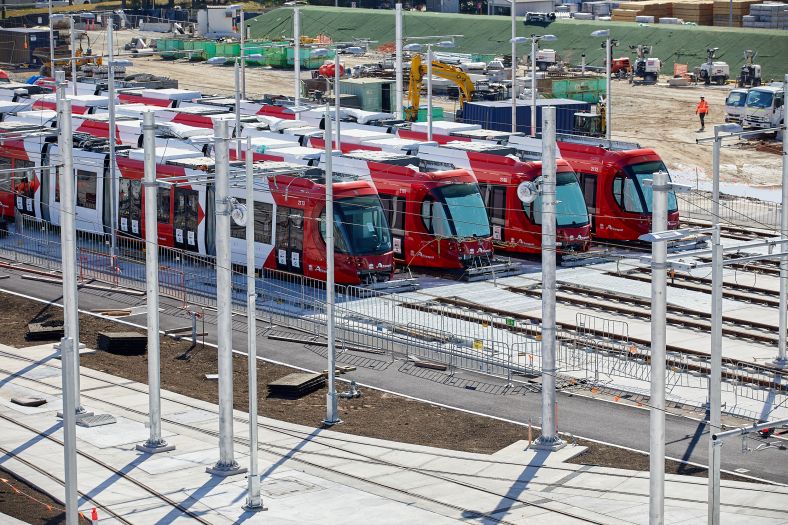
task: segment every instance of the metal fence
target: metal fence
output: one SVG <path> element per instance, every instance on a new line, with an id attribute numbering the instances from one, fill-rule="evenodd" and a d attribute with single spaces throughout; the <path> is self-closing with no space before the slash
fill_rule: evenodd
<path id="1" fill-rule="evenodd" d="M 749 198 L 722 194 L 720 200 L 720 221 L 724 223 L 740 226 L 779 231 L 780 225 L 781 207 L 779 203 L 770 202 Z M 712 193 L 703 191 L 694 191 L 689 193 L 677 195 L 680 214 L 682 217 L 710 221 L 712 220 Z"/>
<path id="2" fill-rule="evenodd" d="M 508 384 L 541 374 L 541 337 L 539 325 L 449 304 L 420 294 L 387 293 L 354 286 L 337 286 L 335 312 L 338 351 L 370 351 L 391 357 L 409 357 L 446 364 L 451 372 L 458 369 L 470 370 L 504 379 Z M 650 348 L 632 344 L 629 340 L 629 325 L 625 322 L 582 313 L 576 315 L 576 329 L 559 331 L 556 358 L 560 386 L 582 381 L 587 384 L 647 384 L 650 380 Z M 323 281 L 265 268 L 256 279 L 258 319 L 270 326 L 284 327 L 308 335 L 316 345 L 326 344 L 326 285 Z M 142 239 L 118 236 L 113 256 L 108 234 L 80 232 L 78 236 L 79 273 L 83 281 L 93 280 L 136 290 L 145 290 L 145 243 Z M 216 267 L 214 258 L 167 247 L 159 247 L 160 293 L 175 299 L 184 310 L 198 307 L 216 309 Z M 59 269 L 61 254 L 59 227 L 27 215 L 20 215 L 5 237 L 0 238 L 0 257 L 18 263 L 24 263 L 48 271 Z M 739 398 L 779 404 L 787 402 L 784 378 L 764 368 L 748 363 L 741 363 L 724 368 L 724 388 Z M 707 362 L 702 358 L 674 352 L 667 352 L 667 393 L 683 388 L 707 389 Z M 246 274 L 239 271 L 232 271 L 233 310 L 246 313 Z"/>

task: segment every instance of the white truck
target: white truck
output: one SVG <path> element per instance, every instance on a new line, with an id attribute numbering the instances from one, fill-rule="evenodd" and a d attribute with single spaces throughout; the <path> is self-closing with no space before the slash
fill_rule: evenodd
<path id="1" fill-rule="evenodd" d="M 782 83 L 773 83 L 769 85 L 753 88 L 748 91 L 745 106 L 745 113 L 743 127 L 761 129 L 778 127 L 784 122 L 785 114 L 784 88 Z"/>
<path id="2" fill-rule="evenodd" d="M 545 71 L 551 66 L 557 64 L 558 58 L 556 51 L 552 49 L 541 49 L 537 50 L 535 58 L 536 67 L 540 70 Z"/>
<path id="3" fill-rule="evenodd" d="M 725 122 L 737 123 L 741 124 L 743 121 L 745 113 L 745 106 L 747 97 L 748 89 L 732 89 L 729 93 L 725 101 L 725 106 L 724 110 L 725 118 Z"/>

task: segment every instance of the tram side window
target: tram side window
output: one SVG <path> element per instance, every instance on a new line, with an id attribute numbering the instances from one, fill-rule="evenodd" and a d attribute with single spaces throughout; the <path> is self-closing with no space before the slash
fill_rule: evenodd
<path id="1" fill-rule="evenodd" d="M 582 191 L 587 208 L 592 209 L 596 209 L 596 192 L 597 176 L 594 174 L 584 173 L 578 172 L 579 179 Z M 615 186 L 615 180 L 614 182 L 614 188 Z"/>
<path id="2" fill-rule="evenodd" d="M 170 188 L 158 188 L 157 195 L 157 223 L 170 224 Z"/>
<path id="3" fill-rule="evenodd" d="M 269 203 L 259 202 L 255 202 L 254 211 L 254 242 L 264 244 L 271 244 L 271 236 L 273 213 L 273 206 Z M 239 239 L 245 239 L 246 232 L 246 228 L 242 226 L 238 226 L 234 221 L 231 221 L 231 237 Z M 238 202 L 245 205 L 246 201 L 238 198 Z M 282 223 L 284 228 L 286 223 Z"/>
<path id="4" fill-rule="evenodd" d="M 405 199 L 403 198 L 389 195 L 380 194 L 379 197 L 380 198 L 387 222 L 392 230 L 404 230 L 405 204 Z"/>
<path id="5" fill-rule="evenodd" d="M 642 213 L 643 211 L 637 188 L 634 181 L 630 178 L 626 178 L 622 176 L 616 176 L 613 180 L 613 192 L 616 202 L 626 211 L 631 212 Z"/>
<path id="6" fill-rule="evenodd" d="M 3 157 L 0 157 L 0 177 L 0 191 L 9 192 L 11 191 L 11 179 L 12 175 L 10 171 L 11 167 L 11 159 Z"/>
<path id="7" fill-rule="evenodd" d="M 423 201 L 421 213 L 424 224 L 428 232 L 437 236 L 446 237 L 451 236 L 451 231 L 442 203 L 438 202 L 431 198 L 428 198 Z"/>
<path id="8" fill-rule="evenodd" d="M 88 171 L 81 170 L 77 170 L 77 206 L 90 209 L 96 209 L 96 192 L 97 178 L 96 174 Z"/>
<path id="9" fill-rule="evenodd" d="M 488 207 L 489 218 L 504 220 L 506 211 L 506 188 L 501 186 L 491 186 L 491 194 Z"/>

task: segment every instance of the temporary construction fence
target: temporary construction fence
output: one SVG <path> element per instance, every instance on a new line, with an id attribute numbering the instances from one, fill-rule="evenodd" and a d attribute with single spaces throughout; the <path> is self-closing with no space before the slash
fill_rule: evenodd
<path id="1" fill-rule="evenodd" d="M 508 384 L 540 375 L 542 362 L 541 331 L 538 324 L 456 306 L 415 293 L 389 293 L 356 286 L 337 286 L 334 316 L 338 348 L 373 352 L 393 358 L 397 356 L 443 363 L 451 370 L 469 370 L 504 379 Z M 629 327 L 626 322 L 580 313 L 572 330 L 562 329 L 557 335 L 556 360 L 560 385 L 581 383 L 589 384 L 646 385 L 650 380 L 651 349 L 629 342 Z M 259 272 L 256 281 L 258 319 L 269 326 L 286 328 L 315 344 L 325 344 L 327 314 L 325 282 L 289 273 L 266 269 Z M 81 232 L 78 236 L 78 261 L 81 278 L 137 290 L 145 290 L 145 245 L 140 239 L 118 236 L 112 255 L 109 234 Z M 181 307 L 216 308 L 216 273 L 215 258 L 166 247 L 159 247 L 159 277 L 161 294 L 175 299 Z M 50 271 L 60 267 L 61 249 L 57 226 L 21 213 L 6 236 L 0 239 L 0 258 Z M 724 389 L 738 398 L 772 402 L 775 406 L 788 402 L 784 378 L 768 368 L 749 363 L 727 364 L 723 371 Z M 667 352 L 667 392 L 689 388 L 707 390 L 708 361 L 703 357 L 674 352 Z M 246 306 L 246 274 L 233 270 L 232 279 L 233 309 L 244 314 Z"/>
<path id="2" fill-rule="evenodd" d="M 723 224 L 730 224 L 738 226 L 769 230 L 779 231 L 780 225 L 781 207 L 779 203 L 771 202 L 745 197 L 721 194 L 719 210 L 720 220 Z M 681 217 L 701 220 L 712 221 L 712 212 L 713 206 L 712 193 L 704 191 L 695 191 L 685 194 L 677 195 L 679 208 Z"/>

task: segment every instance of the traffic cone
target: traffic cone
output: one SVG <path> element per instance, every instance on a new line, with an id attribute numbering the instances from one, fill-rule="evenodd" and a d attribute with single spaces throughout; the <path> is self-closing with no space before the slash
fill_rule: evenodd
<path id="1" fill-rule="evenodd" d="M 91 520 L 94 524 L 98 522 L 98 516 L 97 509 L 94 507 L 91 512 Z"/>

